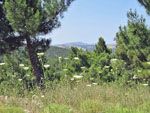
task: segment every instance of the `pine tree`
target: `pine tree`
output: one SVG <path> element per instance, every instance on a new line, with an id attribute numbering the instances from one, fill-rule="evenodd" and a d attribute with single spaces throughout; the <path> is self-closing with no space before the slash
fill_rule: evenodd
<path id="1" fill-rule="evenodd" d="M 68 6 L 69 7 L 73 0 L 3 0 L 3 2 L 0 6 L 0 15 L 2 15 L 0 18 L 0 50 L 1 54 L 6 52 L 9 51 L 14 50 L 23 45 L 27 47 L 28 53 L 31 63 L 33 70 L 33 72 L 36 77 L 37 84 L 40 86 L 43 84 L 43 80 L 44 76 L 42 68 L 40 62 L 38 58 L 37 53 L 39 47 L 46 47 L 49 45 L 50 41 L 51 40 L 41 39 L 37 37 L 42 34 L 43 35 L 52 32 L 53 29 L 59 27 L 60 25 L 59 18 L 63 16 L 63 12 L 67 10 Z"/>
<path id="2" fill-rule="evenodd" d="M 148 14 L 150 15 L 150 0 L 138 0 L 139 3 L 143 6 L 144 6 Z"/>
<path id="3" fill-rule="evenodd" d="M 101 37 L 100 37 L 98 42 L 96 46 L 96 49 L 94 51 L 99 54 L 105 52 L 105 53 L 109 53 L 109 51 L 107 47 L 103 38 Z"/>
<path id="4" fill-rule="evenodd" d="M 131 9 L 127 14 L 128 19 L 128 23 L 127 26 L 121 27 L 120 27 L 119 31 L 116 35 L 116 40 L 117 44 L 116 49 L 116 56 L 121 59 L 125 61 L 129 64 L 132 64 L 136 66 L 140 65 L 140 62 L 145 62 L 147 61 L 147 57 L 150 52 L 149 43 L 150 45 L 150 29 L 146 26 L 145 21 L 145 19 L 141 16 L 138 15 L 136 11 L 134 13 Z"/>

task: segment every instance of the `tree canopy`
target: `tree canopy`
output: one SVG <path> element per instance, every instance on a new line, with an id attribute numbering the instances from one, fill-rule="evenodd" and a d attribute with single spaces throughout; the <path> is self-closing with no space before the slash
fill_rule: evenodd
<path id="1" fill-rule="evenodd" d="M 95 52 L 99 54 L 104 52 L 109 53 L 111 51 L 109 51 L 103 38 L 101 37 L 100 37 L 95 49 Z"/>
<path id="2" fill-rule="evenodd" d="M 138 0 L 141 5 L 144 6 L 148 14 L 150 15 L 150 0 Z"/>
<path id="3" fill-rule="evenodd" d="M 149 55 L 150 51 L 149 45 L 150 43 L 150 30 L 147 26 L 143 17 L 138 15 L 136 11 L 134 12 L 130 10 L 127 15 L 128 18 L 128 22 L 127 26 L 122 27 L 118 28 L 120 29 L 116 36 L 117 47 L 116 48 L 116 53 L 117 57 L 118 57 L 124 60 L 129 64 L 133 64 L 138 65 L 137 63 L 138 63 L 142 62 L 147 61 L 147 56 Z"/>
<path id="4" fill-rule="evenodd" d="M 48 47 L 50 43 L 50 39 L 41 39 L 37 36 L 46 34 L 52 32 L 53 29 L 59 27 L 60 23 L 59 18 L 63 18 L 63 12 L 65 12 L 73 1 L 74 0 L 3 0 L 3 1 L 0 5 L 0 16 L 1 14 L 0 21 L 0 54 L 5 53 L 16 49 L 21 46 L 25 46 L 27 48 L 32 67 L 33 67 L 33 71 L 37 78 L 37 81 L 39 84 L 44 74 L 43 73 L 40 62 L 37 55 L 38 48 Z"/>

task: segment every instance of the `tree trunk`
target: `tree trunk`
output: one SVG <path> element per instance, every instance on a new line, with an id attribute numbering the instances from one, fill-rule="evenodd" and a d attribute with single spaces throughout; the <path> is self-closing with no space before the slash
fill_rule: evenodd
<path id="1" fill-rule="evenodd" d="M 33 69 L 33 74 L 35 75 L 37 84 L 39 87 L 43 87 L 44 83 L 44 73 L 40 62 L 36 52 L 36 49 L 32 43 L 32 42 L 29 36 L 27 36 L 26 39 L 27 43 L 27 47 L 28 53 L 30 59 L 31 65 Z"/>

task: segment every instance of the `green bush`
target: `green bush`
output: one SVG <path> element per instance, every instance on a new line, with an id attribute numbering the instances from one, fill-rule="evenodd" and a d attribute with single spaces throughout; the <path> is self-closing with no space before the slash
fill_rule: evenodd
<path id="1" fill-rule="evenodd" d="M 48 107 L 44 108 L 44 112 L 42 113 L 73 113 L 72 109 L 65 105 L 54 104 L 50 104 Z"/>
<path id="2" fill-rule="evenodd" d="M 0 113 L 25 113 L 25 112 L 22 108 L 16 107 L 4 107 L 0 106 Z"/>
<path id="3" fill-rule="evenodd" d="M 102 111 L 102 107 L 98 101 L 94 100 L 87 100 L 83 102 L 80 104 L 80 109 L 81 113 L 101 113 Z"/>

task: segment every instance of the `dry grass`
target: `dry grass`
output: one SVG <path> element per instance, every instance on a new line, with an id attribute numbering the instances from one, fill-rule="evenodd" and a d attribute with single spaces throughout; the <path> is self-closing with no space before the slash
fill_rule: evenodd
<path id="1" fill-rule="evenodd" d="M 27 94 L 23 97 L 19 97 L 15 96 L 11 97 L 1 96 L 0 99 L 0 105 L 7 106 L 17 106 L 21 107 L 27 111 L 25 112 L 34 113 L 42 113 L 44 108 L 53 103 L 61 105 L 65 105 L 69 107 L 73 110 L 74 113 L 86 113 L 85 108 L 87 109 L 87 113 L 112 113 L 111 110 L 116 109 L 117 109 L 116 113 L 145 113 L 150 113 L 150 108 L 148 107 L 150 104 L 150 91 L 149 87 L 141 86 L 135 87 L 133 88 L 123 87 L 111 84 L 112 85 L 99 85 L 88 87 L 86 83 L 80 83 L 74 87 L 70 87 L 70 85 L 62 84 L 55 86 L 57 87 L 47 89 L 41 92 L 42 91 L 35 91 L 34 94 L 35 95 Z M 98 110 L 97 106 L 98 104 L 99 108 Z"/>

